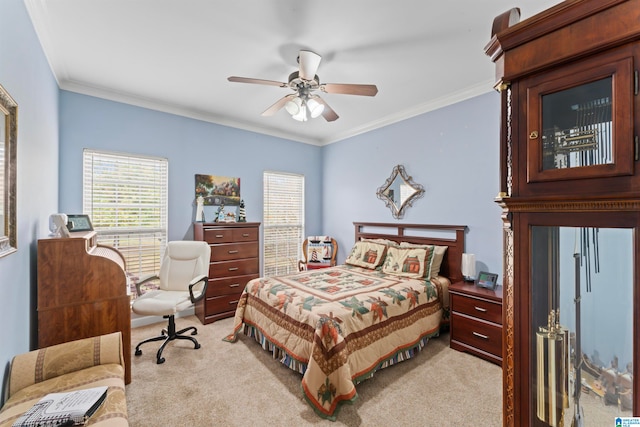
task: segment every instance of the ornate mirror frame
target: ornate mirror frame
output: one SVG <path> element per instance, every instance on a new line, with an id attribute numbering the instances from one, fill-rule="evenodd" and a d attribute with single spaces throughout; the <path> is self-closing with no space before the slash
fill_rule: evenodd
<path id="1" fill-rule="evenodd" d="M 0 113 L 4 118 L 4 124 L 0 131 L 0 258 L 17 251 L 16 216 L 16 204 L 17 188 L 16 184 L 17 170 L 17 104 L 5 89 L 0 84 Z"/>
<path id="2" fill-rule="evenodd" d="M 423 196 L 424 190 L 422 185 L 413 182 L 412 177 L 408 175 L 403 165 L 398 165 L 394 167 L 390 176 L 382 186 L 378 188 L 376 193 L 378 198 L 384 201 L 387 207 L 389 207 L 394 218 L 399 219 L 403 217 L 405 209 L 412 206 L 413 202 Z"/>

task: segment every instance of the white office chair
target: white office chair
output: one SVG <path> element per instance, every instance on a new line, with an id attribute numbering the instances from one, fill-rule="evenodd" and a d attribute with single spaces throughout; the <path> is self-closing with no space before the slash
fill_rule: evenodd
<path id="1" fill-rule="evenodd" d="M 170 341 L 177 339 L 184 339 L 192 341 L 196 349 L 200 348 L 198 341 L 191 336 L 183 335 L 186 331 L 192 330 L 191 335 L 197 335 L 197 330 L 193 325 L 176 332 L 175 327 L 175 314 L 191 307 L 197 302 L 205 297 L 207 285 L 211 250 L 208 243 L 200 241 L 174 241 L 168 243 L 162 260 L 159 274 L 143 278 L 135 285 L 139 296 L 132 305 L 133 312 L 143 315 L 163 316 L 168 319 L 168 328 L 162 330 L 161 335 L 144 340 L 136 346 L 135 356 L 141 355 L 140 346 L 148 342 L 165 340 L 157 352 L 157 363 L 161 365 L 165 360 L 162 356 L 163 350 Z M 142 294 L 141 285 L 152 280 L 159 280 L 159 288 Z"/>

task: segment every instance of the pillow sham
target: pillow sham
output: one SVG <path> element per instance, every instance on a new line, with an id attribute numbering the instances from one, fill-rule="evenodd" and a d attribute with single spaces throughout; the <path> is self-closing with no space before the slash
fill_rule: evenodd
<path id="1" fill-rule="evenodd" d="M 372 269 L 374 269 L 380 265 L 384 259 L 386 250 L 386 246 L 381 244 L 368 241 L 359 241 L 354 244 L 349 255 L 345 261 L 345 264 L 347 264 Z"/>
<path id="2" fill-rule="evenodd" d="M 434 246 L 421 248 L 405 247 L 388 247 L 385 261 L 382 270 L 384 273 L 413 278 L 418 278 L 431 277 L 431 265 L 433 258 Z"/>
<path id="3" fill-rule="evenodd" d="M 440 271 L 441 265 L 445 254 L 449 246 L 427 245 L 423 245 L 406 242 L 401 242 L 399 247 L 412 247 L 417 248 L 421 247 L 424 248 L 432 246 L 435 250 L 431 267 L 431 278 L 434 278 L 438 276 Z"/>
<path id="4" fill-rule="evenodd" d="M 381 238 L 372 239 L 368 238 L 363 238 L 360 240 L 367 242 L 371 242 L 381 244 L 387 246 L 398 246 L 398 243 L 392 240 L 385 239 Z"/>

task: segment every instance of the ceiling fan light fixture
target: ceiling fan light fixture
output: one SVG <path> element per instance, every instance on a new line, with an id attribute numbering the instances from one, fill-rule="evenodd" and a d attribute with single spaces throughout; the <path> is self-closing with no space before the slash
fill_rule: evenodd
<path id="1" fill-rule="evenodd" d="M 229 76 L 227 81 L 274 86 L 291 89 L 295 92 L 287 95 L 278 100 L 266 110 L 262 112 L 262 116 L 272 116 L 283 107 L 295 120 L 303 122 L 312 118 L 318 118 L 321 114 L 327 122 L 333 122 L 339 118 L 335 111 L 319 96 L 313 93 L 317 90 L 327 93 L 366 96 L 375 96 L 378 91 L 376 85 L 366 84 L 329 83 L 320 84 L 320 79 L 316 73 L 321 61 L 321 56 L 314 52 L 304 49 L 299 51 L 298 59 L 299 69 L 290 74 L 287 83 L 277 81 L 234 76 Z"/>
<path id="2" fill-rule="evenodd" d="M 306 103 L 311 118 L 316 118 L 320 116 L 324 110 L 324 105 L 318 102 L 314 99 L 309 99 Z"/>
<path id="3" fill-rule="evenodd" d="M 292 114 L 292 118 L 298 121 L 303 122 L 307 121 L 308 119 L 307 109 L 305 105 L 303 104 L 302 104 L 298 113 L 293 115 Z"/>
<path id="4" fill-rule="evenodd" d="M 288 113 L 293 116 L 299 114 L 302 108 L 302 102 L 301 98 L 296 96 L 290 100 L 285 104 L 285 108 Z"/>

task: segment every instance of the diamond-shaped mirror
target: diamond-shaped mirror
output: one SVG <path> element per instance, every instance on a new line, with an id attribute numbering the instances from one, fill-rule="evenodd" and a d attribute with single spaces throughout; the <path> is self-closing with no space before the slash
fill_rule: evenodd
<path id="1" fill-rule="evenodd" d="M 390 176 L 382 186 L 376 192 L 378 198 L 384 201 L 391 211 L 394 218 L 399 219 L 403 217 L 405 209 L 410 206 L 417 199 L 423 196 L 424 192 L 423 186 L 414 182 L 410 176 L 406 173 L 405 169 L 401 164 L 394 167 Z"/>

